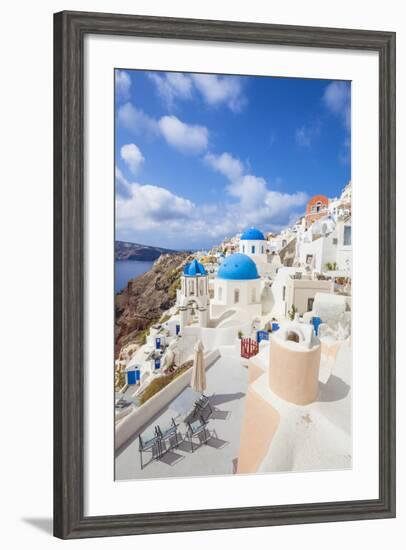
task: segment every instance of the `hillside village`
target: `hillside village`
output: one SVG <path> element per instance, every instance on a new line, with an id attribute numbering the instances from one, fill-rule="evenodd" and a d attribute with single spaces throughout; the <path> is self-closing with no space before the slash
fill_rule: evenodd
<path id="1" fill-rule="evenodd" d="M 344 468 L 351 467 L 351 291 L 352 267 L 351 181 L 345 187 L 339 197 L 331 198 L 317 194 L 308 201 L 305 213 L 290 227 L 277 234 L 251 227 L 224 240 L 210 250 L 200 251 L 179 260 L 177 285 L 171 281 L 174 302 L 144 334 L 144 340 L 128 338 L 117 350 L 115 365 L 116 402 L 115 415 L 116 478 L 122 479 L 146 476 L 199 475 L 207 473 L 206 458 L 193 464 L 192 471 L 183 472 L 180 466 L 171 468 L 165 473 L 160 466 L 152 465 L 148 474 L 133 470 L 132 459 L 141 435 L 162 412 L 176 409 L 174 405 L 189 385 L 194 352 L 197 342 L 203 345 L 205 367 L 214 389 L 226 395 L 228 387 L 217 388 L 226 371 L 238 390 L 239 402 L 233 410 L 236 425 L 230 419 L 227 429 L 230 444 L 214 473 L 245 473 Z M 222 363 L 227 366 L 220 372 Z"/>

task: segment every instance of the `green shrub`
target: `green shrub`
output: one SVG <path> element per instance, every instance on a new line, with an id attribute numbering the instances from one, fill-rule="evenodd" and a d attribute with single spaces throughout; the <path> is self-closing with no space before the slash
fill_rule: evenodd
<path id="1" fill-rule="evenodd" d="M 161 318 L 159 322 L 162 324 L 163 324 L 168 321 L 171 317 L 169 314 L 164 314 Z"/>
<path id="2" fill-rule="evenodd" d="M 177 378 L 192 366 L 193 361 L 188 361 L 172 373 L 157 377 L 151 381 L 147 388 L 141 393 L 139 397 L 139 402 L 141 406 L 144 403 L 154 395 L 156 394 L 165 387 L 171 382 Z"/>
<path id="3" fill-rule="evenodd" d="M 124 370 L 120 369 L 116 369 L 115 374 L 115 390 L 117 391 L 121 389 L 124 386 L 125 382 L 125 377 Z"/>
<path id="4" fill-rule="evenodd" d="M 293 321 L 298 310 L 298 308 L 293 304 L 291 308 L 288 312 L 288 316 L 291 321 Z"/>

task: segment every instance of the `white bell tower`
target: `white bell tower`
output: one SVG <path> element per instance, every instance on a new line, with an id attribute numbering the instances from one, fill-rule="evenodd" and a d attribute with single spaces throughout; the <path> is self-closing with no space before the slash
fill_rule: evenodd
<path id="1" fill-rule="evenodd" d="M 183 274 L 181 277 L 181 287 L 179 305 L 181 316 L 181 329 L 188 323 L 190 316 L 190 310 L 195 309 L 198 311 L 199 325 L 203 327 L 207 327 L 208 319 L 209 293 L 208 288 L 208 275 L 203 265 L 195 259 L 185 266 Z"/>

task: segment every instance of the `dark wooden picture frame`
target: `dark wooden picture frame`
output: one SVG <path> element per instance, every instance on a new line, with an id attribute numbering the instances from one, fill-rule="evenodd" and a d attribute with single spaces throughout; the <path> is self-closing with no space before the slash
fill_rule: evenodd
<path id="1" fill-rule="evenodd" d="M 72 538 L 186 531 L 395 517 L 395 214 L 395 33 L 387 32 L 291 26 L 94 13 L 62 12 L 54 15 L 54 377 L 54 535 L 61 538 Z M 83 111 L 83 43 L 86 34 L 96 34 L 264 44 L 375 51 L 379 53 L 379 113 L 380 119 L 379 170 L 379 248 L 380 252 L 379 329 L 380 336 L 379 351 L 379 499 L 369 500 L 190 511 L 89 517 L 84 515 L 83 504 L 84 481 L 83 464 L 84 437 L 83 420 L 84 405 L 83 386 L 83 241 L 84 229 L 83 194 L 84 188 Z"/>

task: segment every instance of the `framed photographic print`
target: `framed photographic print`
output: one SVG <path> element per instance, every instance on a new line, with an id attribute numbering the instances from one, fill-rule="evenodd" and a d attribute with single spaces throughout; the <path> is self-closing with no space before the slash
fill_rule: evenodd
<path id="1" fill-rule="evenodd" d="M 386 32 L 72 12 L 55 14 L 55 235 L 54 534 L 61 538 L 74 538 L 394 517 L 395 513 L 395 34 Z"/>

